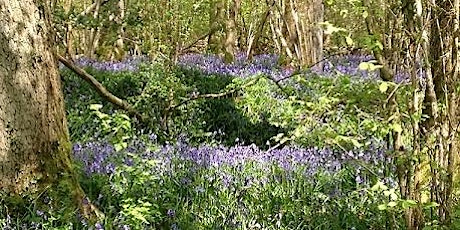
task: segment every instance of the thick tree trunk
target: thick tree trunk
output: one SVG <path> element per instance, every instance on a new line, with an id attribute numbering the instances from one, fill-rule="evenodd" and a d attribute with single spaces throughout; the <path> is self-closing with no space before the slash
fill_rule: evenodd
<path id="1" fill-rule="evenodd" d="M 71 147 L 67 128 L 59 73 L 51 50 L 52 40 L 48 28 L 48 21 L 49 11 L 45 1 L 27 0 L 0 0 L 0 65 L 0 189 L 11 195 L 21 195 L 45 192 L 45 188 L 61 188 L 66 187 L 63 195 L 73 201 L 75 205 L 88 214 L 88 206 L 83 202 L 84 194 L 74 175 L 70 158 Z"/>
<path id="2" fill-rule="evenodd" d="M 296 4 L 300 11 L 299 16 L 299 21 L 297 29 L 302 35 L 300 41 L 299 41 L 302 52 L 301 65 L 311 65 L 316 63 L 322 59 L 323 49 L 323 32 L 319 25 L 319 23 L 323 22 L 324 9 L 323 5 L 322 0 L 311 0 L 302 4 L 303 0 Z"/>

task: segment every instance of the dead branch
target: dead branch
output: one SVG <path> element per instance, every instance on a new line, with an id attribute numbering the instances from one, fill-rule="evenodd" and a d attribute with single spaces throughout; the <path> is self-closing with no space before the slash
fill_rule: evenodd
<path id="1" fill-rule="evenodd" d="M 75 65 L 73 62 L 66 59 L 58 54 L 55 55 L 61 63 L 78 75 L 92 86 L 96 90 L 99 95 L 107 101 L 115 105 L 119 108 L 128 112 L 128 114 L 135 116 L 138 119 L 143 122 L 145 118 L 127 102 L 119 98 L 111 93 L 99 82 L 91 75 L 81 68 Z"/>

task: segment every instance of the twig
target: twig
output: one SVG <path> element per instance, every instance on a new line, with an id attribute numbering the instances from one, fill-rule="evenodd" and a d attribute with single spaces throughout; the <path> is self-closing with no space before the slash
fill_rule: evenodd
<path id="1" fill-rule="evenodd" d="M 389 104 L 389 102 L 394 95 L 401 85 L 403 85 L 404 82 L 401 82 L 397 84 L 389 95 L 386 100 L 386 103 L 384 104 Z"/>
<path id="2" fill-rule="evenodd" d="M 332 57 L 342 55 L 348 54 L 356 50 L 360 50 L 358 49 L 353 49 L 351 50 L 339 51 L 332 54 L 326 56 L 312 64 L 311 64 L 304 68 L 306 70 L 303 70 L 298 69 L 288 76 L 284 78 L 276 80 L 272 79 L 275 83 L 283 81 L 289 79 L 293 77 L 307 72 L 306 71 L 304 71 L 312 68 L 315 66 L 327 60 Z"/>
<path id="3" fill-rule="evenodd" d="M 183 105 L 192 101 L 200 99 L 213 98 L 221 98 L 232 94 L 244 88 L 254 84 L 260 79 L 258 78 L 256 78 L 249 82 L 238 88 L 233 89 L 225 92 L 212 94 L 209 94 L 195 95 L 189 98 L 188 98 L 181 102 L 175 105 L 172 105 L 169 109 L 169 110 L 173 110 Z"/>

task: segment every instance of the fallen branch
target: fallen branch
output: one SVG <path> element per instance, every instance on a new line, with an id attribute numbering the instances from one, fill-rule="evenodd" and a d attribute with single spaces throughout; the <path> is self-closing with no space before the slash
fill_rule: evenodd
<path id="1" fill-rule="evenodd" d="M 115 105 L 119 108 L 128 112 L 129 114 L 134 116 L 141 121 L 145 120 L 143 116 L 139 112 L 135 110 L 133 106 L 109 92 L 106 88 L 91 75 L 81 68 L 75 65 L 73 62 L 66 59 L 58 54 L 56 54 L 58 60 L 68 68 L 78 75 L 91 85 L 97 92 L 97 93 L 107 101 Z"/>

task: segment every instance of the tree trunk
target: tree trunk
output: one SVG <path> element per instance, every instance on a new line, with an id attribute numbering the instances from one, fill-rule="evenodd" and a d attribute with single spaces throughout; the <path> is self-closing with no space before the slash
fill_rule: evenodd
<path id="1" fill-rule="evenodd" d="M 119 29 L 116 42 L 115 45 L 115 49 L 116 59 L 118 60 L 122 60 L 125 56 L 125 49 L 124 45 L 125 29 L 124 27 L 125 23 L 125 17 L 126 7 L 125 0 L 119 0 L 118 6 L 119 8 L 119 14 L 115 20 L 118 25 L 119 23 Z"/>
<path id="2" fill-rule="evenodd" d="M 279 39 L 285 50 L 288 57 L 293 56 L 297 65 L 304 66 L 309 66 L 317 63 L 322 59 L 323 45 L 323 32 L 319 25 L 319 23 L 323 21 L 324 9 L 322 0 L 311 0 L 307 1 L 289 0 L 280 0 L 277 6 L 277 11 L 275 16 L 282 20 L 275 31 L 280 38 Z"/>
<path id="3" fill-rule="evenodd" d="M 210 12 L 209 25 L 211 32 L 209 33 L 208 40 L 207 49 L 212 52 L 215 53 L 219 53 L 221 50 L 222 45 L 221 44 L 220 34 L 218 33 L 223 27 L 222 22 L 224 14 L 224 5 L 223 0 L 215 0 L 211 2 Z"/>
<path id="4" fill-rule="evenodd" d="M 76 53 L 74 49 L 73 32 L 73 28 L 72 23 L 70 20 L 66 22 L 65 41 L 65 51 L 67 56 L 72 60 L 75 58 Z M 72 8 L 72 6 L 73 0 L 66 0 L 64 6 L 64 11 L 67 16 Z"/>
<path id="5" fill-rule="evenodd" d="M 97 49 L 99 45 L 99 40 L 101 36 L 99 26 L 95 27 L 97 28 L 92 28 L 86 32 L 85 43 L 86 41 L 85 48 L 85 56 L 89 58 L 95 58 L 95 56 Z M 95 4 L 93 15 L 94 20 L 98 20 L 99 18 L 99 11 L 102 4 L 102 0 L 95 0 L 94 4 Z"/>
<path id="6" fill-rule="evenodd" d="M 84 194 L 74 174 L 70 156 L 71 146 L 68 133 L 59 73 L 51 50 L 52 42 L 49 27 L 49 10 L 46 1 L 26 0 L 0 0 L 0 69 L 0 189 L 13 196 L 19 195 L 57 192 L 61 196 L 58 200 L 67 198 L 82 211 L 84 216 L 90 216 L 93 207 L 83 202 Z"/>
<path id="7" fill-rule="evenodd" d="M 438 109 L 433 106 L 427 106 L 426 114 L 430 116 L 424 127 L 427 140 L 431 143 L 433 148 L 430 148 L 431 168 L 433 173 L 431 186 L 432 200 L 438 203 L 440 206 L 437 213 L 439 220 L 447 225 L 452 221 L 450 220 L 452 209 L 452 191 L 455 160 L 454 156 L 458 154 L 457 149 L 458 113 L 458 103 L 456 89 L 459 82 L 458 78 L 459 66 L 458 45 L 459 33 L 458 22 L 460 14 L 459 0 L 451 1 L 444 0 L 437 1 L 432 10 L 431 29 L 429 57 L 432 62 L 431 74 L 433 79 L 433 87 L 428 93 L 427 89 L 426 102 L 427 105 L 434 104 L 443 105 Z M 431 137 L 435 141 L 430 141 Z"/>
<path id="8" fill-rule="evenodd" d="M 239 11 L 241 3 L 241 0 L 232 0 L 231 3 L 227 3 L 227 15 L 225 25 L 226 31 L 225 29 L 226 35 L 224 47 L 224 51 L 225 55 L 224 56 L 224 60 L 229 63 L 233 61 L 235 57 L 237 41 L 237 16 L 239 15 Z"/>
<path id="9" fill-rule="evenodd" d="M 300 17 L 297 30 L 302 34 L 301 40 L 299 41 L 302 52 L 301 63 L 303 65 L 311 65 L 316 63 L 322 59 L 323 49 L 323 32 L 319 25 L 319 23 L 323 22 L 324 9 L 323 5 L 322 0 L 311 0 L 304 3 L 297 3 L 297 7 L 301 8 L 299 16 Z"/>
<path id="10" fill-rule="evenodd" d="M 260 18 L 260 20 L 257 25 L 253 39 L 249 39 L 247 51 L 247 56 L 249 60 L 251 60 L 253 55 L 253 49 L 257 49 L 258 43 L 259 40 L 263 33 L 265 25 L 267 22 L 273 7 L 275 3 L 275 0 L 271 0 L 271 2 L 267 2 L 267 8 Z"/>
<path id="11" fill-rule="evenodd" d="M 285 53 L 287 55 L 288 61 L 292 61 L 295 58 L 291 47 L 289 42 L 287 29 L 286 22 L 283 15 L 284 15 L 285 10 L 286 6 L 285 7 L 284 1 L 278 1 L 276 4 L 276 9 L 274 13 L 273 13 L 270 21 L 271 23 L 271 28 L 273 35 L 274 33 L 273 38 L 278 47 L 281 52 L 281 53 Z"/>

